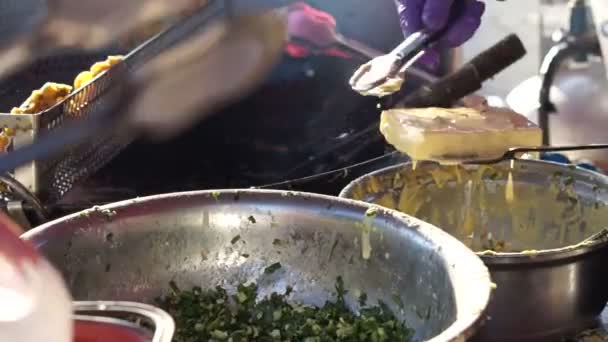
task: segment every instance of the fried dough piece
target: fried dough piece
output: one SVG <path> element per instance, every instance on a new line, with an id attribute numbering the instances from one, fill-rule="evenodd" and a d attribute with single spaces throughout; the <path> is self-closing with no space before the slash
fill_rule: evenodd
<path id="1" fill-rule="evenodd" d="M 91 70 L 81 72 L 74 80 L 74 89 L 78 89 L 87 83 L 100 74 L 104 72 L 120 62 L 124 58 L 121 56 L 110 56 L 104 61 L 95 63 L 90 69 Z"/>
<path id="2" fill-rule="evenodd" d="M 542 130 L 535 125 L 522 115 L 507 109 L 488 107 L 483 107 L 401 109 L 395 109 L 384 111 L 381 116 L 380 130 L 386 140 L 398 150 L 407 154 L 414 160 L 428 160 L 446 163 L 457 163 L 462 161 L 499 158 L 511 147 L 530 147 L 542 145 Z"/>

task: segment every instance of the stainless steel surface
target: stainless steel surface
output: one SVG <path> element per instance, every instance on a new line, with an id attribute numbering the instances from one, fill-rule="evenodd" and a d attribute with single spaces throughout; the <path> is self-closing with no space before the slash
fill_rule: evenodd
<path id="1" fill-rule="evenodd" d="M 75 301 L 73 305 L 76 320 L 83 320 L 102 323 L 107 322 L 111 324 L 115 323 L 104 319 L 104 316 L 118 315 L 125 316 L 123 315 L 137 316 L 138 319 L 144 319 L 150 322 L 154 325 L 154 330 L 151 342 L 171 342 L 175 328 L 175 324 L 173 318 L 165 311 L 153 306 L 141 303 L 114 301 Z"/>
<path id="2" fill-rule="evenodd" d="M 168 282 L 173 279 L 182 287 L 197 285 L 207 288 L 221 284 L 229 289 L 239 282 L 258 281 L 262 296 L 274 291 L 283 292 L 288 284 L 295 288 L 294 300 L 321 305 L 331 297 L 337 276 L 342 276 L 349 291 L 348 303 L 356 310 L 356 297 L 364 290 L 372 303 L 383 298 L 416 332 L 416 340 L 449 341 L 464 341 L 480 325 L 491 291 L 489 273 L 479 258 L 457 241 L 442 231 L 411 217 L 380 208 L 374 217 L 366 216 L 369 204 L 313 194 L 257 190 L 226 190 L 168 194 L 131 200 L 76 214 L 41 226 L 25 234 L 23 238 L 32 242 L 63 273 L 76 300 L 120 300 L 149 302 L 168 290 Z M 276 262 L 281 262 L 282 270 L 266 276 L 263 269 Z M 395 306 L 394 295 L 400 296 L 406 304 L 402 310 Z M 369 258 L 364 258 L 366 249 L 362 249 L 368 242 L 371 246 Z"/>
<path id="3" fill-rule="evenodd" d="M 436 199 L 420 209 L 417 216 L 431 222 L 440 221 L 451 212 L 461 213 L 453 224 L 437 225 L 466 242 L 470 233 L 463 232 L 461 223 L 468 208 L 473 208 L 472 215 L 477 218 L 474 232 L 486 229 L 495 236 L 509 242 L 524 241 L 528 232 L 516 232 L 512 220 L 533 217 L 546 229 L 540 236 L 546 238 L 554 234 L 559 225 L 580 215 L 588 220 L 588 225 L 569 224 L 565 226 L 569 232 L 567 240 L 528 240 L 529 245 L 521 244 L 522 250 L 535 250 L 531 252 L 488 254 L 478 253 L 489 268 L 497 288 L 491 301 L 488 313 L 491 318 L 476 336 L 478 340 L 507 341 L 553 341 L 564 335 L 576 333 L 594 324 L 608 301 L 608 276 L 604 268 L 608 260 L 608 241 L 601 241 L 591 244 L 576 245 L 581 241 L 604 228 L 602 218 L 594 220 L 590 217 L 596 209 L 598 215 L 606 215 L 608 200 L 608 177 L 596 173 L 553 163 L 533 161 L 516 161 L 512 171 L 516 200 L 518 192 L 528 191 L 529 198 L 520 198 L 519 202 L 526 203 L 530 212 L 510 212 L 505 203 L 505 187 L 510 163 L 495 166 L 498 173 L 486 172 L 483 178 L 487 196 L 496 196 L 493 200 L 474 202 L 481 197 L 467 197 L 465 187 L 459 186 L 455 175 L 440 188 L 436 187 L 430 172 L 441 168 L 435 164 L 420 163 L 413 172 L 411 164 L 403 164 L 383 169 L 357 179 L 342 191 L 341 197 L 358 199 L 391 207 L 397 207 L 402 195 L 412 194 L 412 184 L 405 180 L 411 179 L 425 186 L 428 195 Z M 553 210 L 541 210 L 553 197 L 542 196 L 550 191 L 554 175 L 561 175 L 572 181 L 580 212 L 567 214 Z M 477 166 L 466 166 L 460 175 L 465 179 L 479 170 Z M 438 216 L 433 217 L 428 208 L 436 210 Z M 479 252 L 484 248 L 474 247 Z"/>

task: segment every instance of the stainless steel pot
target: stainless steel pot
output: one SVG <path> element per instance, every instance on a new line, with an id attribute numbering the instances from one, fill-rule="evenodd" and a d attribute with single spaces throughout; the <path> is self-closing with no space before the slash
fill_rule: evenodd
<path id="1" fill-rule="evenodd" d="M 383 299 L 415 330 L 417 340 L 448 341 L 464 341 L 476 330 L 490 297 L 491 285 L 488 271 L 479 258 L 462 244 L 437 228 L 403 214 L 382 209 L 370 218 L 370 204 L 312 194 L 254 190 L 233 190 L 214 192 L 208 191 L 162 195 L 132 200 L 90 210 L 43 225 L 25 234 L 23 238 L 32 241 L 64 275 L 76 300 L 120 300 L 149 302 L 166 291 L 170 280 L 174 280 L 182 287 L 197 285 L 206 288 L 222 285 L 230 288 L 240 282 L 257 281 L 262 295 L 275 291 L 282 292 L 290 284 L 296 291 L 293 299 L 311 304 L 322 304 L 331 297 L 337 276 L 342 276 L 351 296 L 348 300 L 355 310 L 358 293 L 365 292 L 372 302 Z M 266 267 L 277 262 L 282 264 L 281 270 L 268 275 L 263 272 Z M 405 305 L 401 310 L 394 300 L 400 297 Z"/>
<path id="2" fill-rule="evenodd" d="M 357 179 L 342 191 L 340 196 L 383 205 L 392 209 L 399 209 L 442 228 L 476 250 L 489 269 L 497 287 L 488 310 L 490 318 L 476 337 L 481 340 L 502 341 L 553 341 L 592 325 L 604 308 L 608 299 L 608 273 L 605 269 L 608 259 L 608 242 L 603 240 L 580 244 L 584 239 L 602 230 L 608 217 L 608 177 L 593 172 L 564 165 L 535 161 L 518 161 L 510 168 L 509 163 L 488 167 L 467 166 L 455 168 L 429 163 L 418 164 L 414 171 L 411 164 L 403 164 L 380 170 Z M 508 201 L 506 191 L 510 169 L 513 182 L 513 200 Z M 508 253 L 488 253 L 483 250 L 493 246 L 507 248 Z"/>

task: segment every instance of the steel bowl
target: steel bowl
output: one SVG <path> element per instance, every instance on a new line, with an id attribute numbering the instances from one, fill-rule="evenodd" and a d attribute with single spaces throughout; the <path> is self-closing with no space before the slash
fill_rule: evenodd
<path id="1" fill-rule="evenodd" d="M 385 168 L 357 179 L 342 191 L 339 196 L 377 204 L 412 215 L 443 229 L 465 243 L 478 254 L 489 268 L 497 287 L 488 309 L 489 320 L 476 336 L 479 340 L 506 341 L 555 341 L 593 325 L 608 301 L 608 272 L 604 269 L 608 261 L 608 241 L 599 238 L 580 242 L 601 232 L 608 219 L 608 177 L 586 170 L 561 164 L 528 160 L 490 166 L 443 166 L 433 163 L 412 164 L 408 163 Z M 510 172 L 512 178 L 513 198 L 507 199 L 506 191 Z M 499 253 L 488 251 L 487 248 L 504 249 Z"/>
<path id="2" fill-rule="evenodd" d="M 416 332 L 414 340 L 449 341 L 465 341 L 480 325 L 492 288 L 488 270 L 479 258 L 461 243 L 443 231 L 409 216 L 355 201 L 311 194 L 256 190 L 229 190 L 179 193 L 136 199 L 93 209 L 46 224 L 26 233 L 23 238 L 32 241 L 63 274 L 76 300 L 113 300 L 151 303 L 168 289 L 168 283 L 173 279 L 180 287 L 199 286 L 206 288 L 222 285 L 229 289 L 242 282 L 257 281 L 262 297 L 274 291 L 283 292 L 287 286 L 294 286 L 293 300 L 319 306 L 332 297 L 337 277 L 342 276 L 349 294 L 348 302 L 354 311 L 358 309 L 357 298 L 365 292 L 371 304 L 383 299 Z M 282 264 L 281 270 L 266 275 L 265 268 L 277 262 Z"/>

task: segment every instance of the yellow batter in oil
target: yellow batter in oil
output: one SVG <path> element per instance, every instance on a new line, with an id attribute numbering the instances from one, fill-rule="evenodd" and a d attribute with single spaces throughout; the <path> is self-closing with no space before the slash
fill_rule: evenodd
<path id="1" fill-rule="evenodd" d="M 608 220 L 608 209 L 602 202 L 590 203 L 593 199 L 580 197 L 575 190 L 575 183 L 572 178 L 558 173 L 547 178 L 546 183 L 517 182 L 520 166 L 512 163 L 505 166 L 458 166 L 419 165 L 414 171 L 410 166 L 390 179 L 380 177 L 355 189 L 353 197 L 406 213 L 443 229 L 462 241 L 475 251 L 491 250 L 501 252 L 518 252 L 560 248 L 578 243 L 603 228 Z M 381 192 L 382 196 L 370 196 Z"/>

